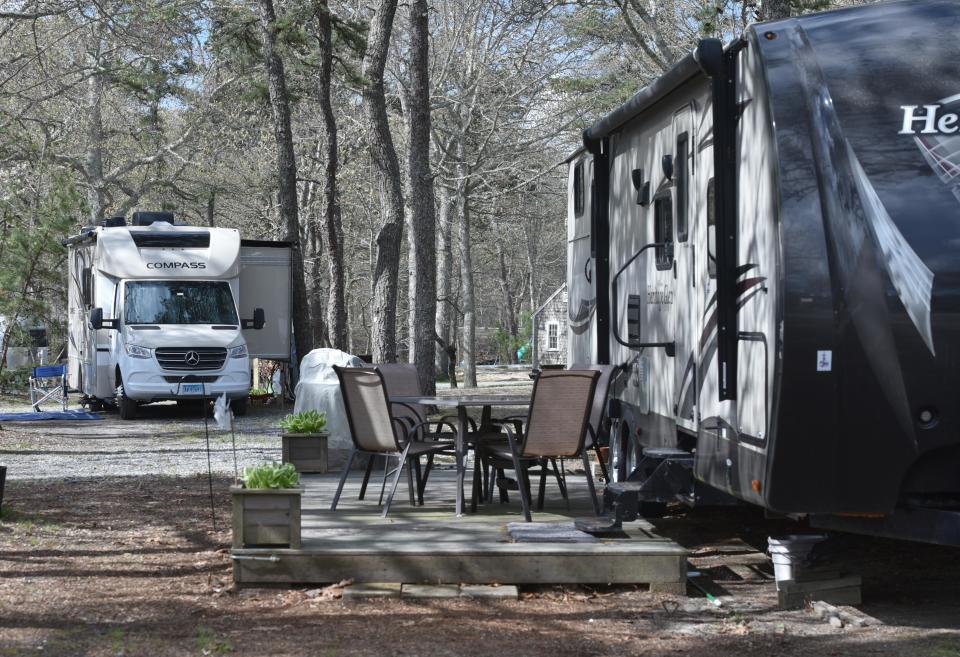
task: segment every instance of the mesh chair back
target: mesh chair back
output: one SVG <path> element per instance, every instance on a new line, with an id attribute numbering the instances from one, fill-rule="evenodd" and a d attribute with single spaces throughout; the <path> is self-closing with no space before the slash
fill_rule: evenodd
<path id="1" fill-rule="evenodd" d="M 370 452 L 394 452 L 401 451 L 388 405 L 386 389 L 381 375 L 374 368 L 344 368 L 333 366 L 339 379 L 353 442 L 358 449 Z"/>
<path id="2" fill-rule="evenodd" d="M 588 369 L 599 372 L 600 374 L 597 383 L 592 405 L 589 422 L 596 436 L 600 435 L 603 420 L 606 414 L 607 406 L 607 401 L 610 387 L 616 367 L 613 365 L 590 365 Z"/>
<path id="3" fill-rule="evenodd" d="M 376 368 L 383 378 L 389 396 L 421 396 L 419 376 L 415 365 L 406 363 L 377 364 Z M 408 418 L 416 423 L 426 420 L 425 408 L 421 405 L 415 404 L 391 404 L 391 411 L 395 417 Z"/>
<path id="4" fill-rule="evenodd" d="M 567 370 L 563 371 L 545 371 L 535 380 L 527 429 L 522 452 L 523 456 L 556 456 L 570 457 L 579 455 L 583 448 L 595 390 L 600 373 L 592 370 Z"/>

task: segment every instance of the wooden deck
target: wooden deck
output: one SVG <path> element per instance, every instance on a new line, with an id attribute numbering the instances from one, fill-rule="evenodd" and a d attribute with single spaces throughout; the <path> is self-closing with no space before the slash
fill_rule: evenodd
<path id="1" fill-rule="evenodd" d="M 351 473 L 336 513 L 328 510 L 338 481 L 335 474 L 302 476 L 306 490 L 302 502 L 302 543 L 299 549 L 233 549 L 234 577 L 239 585 L 318 584 L 350 579 L 359 582 L 518 584 L 579 583 L 642 583 L 664 592 L 683 592 L 686 578 L 686 550 L 672 541 L 655 535 L 650 524 L 640 520 L 625 527 L 628 537 L 592 542 L 513 542 L 507 534 L 507 523 L 522 521 L 518 493 L 512 491 L 510 503 L 481 505 L 477 514 L 466 513 L 459 518 L 454 515 L 455 476 L 452 469 L 431 473 L 423 507 L 410 507 L 404 478 L 401 482 L 388 519 L 382 519 L 377 504 L 380 484 L 372 479 L 365 501 L 357 501 L 361 472 Z M 545 510 L 534 514 L 534 522 L 571 522 L 574 517 L 592 515 L 584 477 L 568 476 L 572 502 L 568 511 L 554 482 L 548 482 Z"/>

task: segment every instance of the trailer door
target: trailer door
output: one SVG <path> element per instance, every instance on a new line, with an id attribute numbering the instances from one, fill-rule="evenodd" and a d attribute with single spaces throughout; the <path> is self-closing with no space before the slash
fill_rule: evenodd
<path id="1" fill-rule="evenodd" d="M 570 175 L 568 183 L 568 248 L 567 271 L 568 311 L 568 367 L 582 367 L 597 362 L 596 319 L 596 308 L 597 300 L 595 272 L 596 268 L 592 251 L 591 212 L 591 192 L 593 173 L 592 159 L 587 154 L 571 163 Z"/>
<path id="2" fill-rule="evenodd" d="M 262 330 L 248 329 L 244 331 L 250 357 L 287 361 L 291 356 L 291 246 L 283 242 L 265 242 L 244 240 L 241 244 L 240 256 L 241 268 L 239 279 L 239 310 L 241 318 L 253 318 L 254 309 L 261 308 L 265 311 L 265 324 Z"/>
<path id="3" fill-rule="evenodd" d="M 695 150 L 691 145 L 695 143 L 692 121 L 693 111 L 690 105 L 677 111 L 673 120 L 673 151 L 674 220 L 675 258 L 674 262 L 675 296 L 673 307 L 675 312 L 674 332 L 676 348 L 676 356 L 673 362 L 675 374 L 674 399 L 674 413 L 678 426 L 692 431 L 696 431 L 695 420 L 697 389 L 695 384 L 697 351 L 694 342 L 694 327 L 697 323 L 695 253 L 693 236 L 694 212 L 691 201 Z"/>

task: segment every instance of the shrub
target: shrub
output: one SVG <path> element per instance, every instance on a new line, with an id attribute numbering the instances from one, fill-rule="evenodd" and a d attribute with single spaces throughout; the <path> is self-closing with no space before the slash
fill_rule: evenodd
<path id="1" fill-rule="evenodd" d="M 280 464 L 275 462 L 245 467 L 242 473 L 241 479 L 245 487 L 249 489 L 279 489 L 294 488 L 298 486 L 300 482 L 299 474 L 292 464 Z"/>
<path id="2" fill-rule="evenodd" d="M 320 432 L 326 427 L 326 414 L 313 410 L 309 410 L 298 413 L 287 415 L 280 423 L 281 427 L 286 433 L 301 434 L 312 434 Z"/>

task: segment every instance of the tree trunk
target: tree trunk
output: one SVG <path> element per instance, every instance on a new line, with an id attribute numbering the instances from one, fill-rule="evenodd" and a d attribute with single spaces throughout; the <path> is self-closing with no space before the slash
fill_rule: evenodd
<path id="1" fill-rule="evenodd" d="M 440 208 L 439 231 L 440 241 L 438 271 L 438 303 L 436 325 L 436 332 L 445 345 L 452 344 L 451 318 L 453 314 L 453 276 L 452 231 L 454 202 L 450 188 L 445 185 L 440 186 Z M 438 344 L 436 370 L 440 372 L 448 372 L 449 356 L 448 350 Z"/>
<path id="2" fill-rule="evenodd" d="M 323 167 L 321 211 L 328 263 L 329 291 L 327 310 L 327 319 L 329 338 L 333 347 L 344 351 L 348 350 L 348 334 L 344 263 L 343 230 L 337 190 L 337 178 L 339 166 L 338 133 L 331 97 L 332 63 L 332 31 L 330 11 L 327 0 L 319 0 L 318 22 L 320 42 L 320 66 L 318 80 L 318 93 L 322 120 L 320 125 L 324 147 L 322 154 Z"/>
<path id="3" fill-rule="evenodd" d="M 258 0 L 259 18 L 265 68 L 267 76 L 277 150 L 279 187 L 278 198 L 281 219 L 286 229 L 286 238 L 292 246 L 292 315 L 296 355 L 294 366 L 313 348 L 309 316 L 309 306 L 306 288 L 303 253 L 298 209 L 296 168 L 290 114 L 283 62 L 276 51 L 275 14 L 272 0 Z"/>
<path id="4" fill-rule="evenodd" d="M 408 174 L 410 187 L 411 231 L 410 241 L 413 245 L 414 257 L 411 263 L 411 271 L 415 272 L 415 294 L 413 310 L 413 332 L 411 336 L 411 347 L 420 380 L 422 395 L 435 394 L 434 339 L 437 304 L 436 297 L 436 221 L 433 177 L 430 168 L 430 133 L 431 129 L 428 46 L 428 8 L 426 0 L 411 0 L 409 11 L 410 47 L 410 69 Z"/>
<path id="5" fill-rule="evenodd" d="M 491 224 L 494 235 L 499 237 L 494 238 L 497 261 L 498 282 L 503 300 L 500 312 L 502 330 L 506 331 L 514 345 L 518 340 L 518 323 L 514 309 L 516 304 L 510 284 L 507 258 L 502 237 L 503 233 L 500 225 L 497 219 L 493 217 Z M 515 364 L 517 360 L 516 350 L 511 343 L 507 350 L 507 359 L 510 364 Z M 495 217 L 498 209 L 494 207 L 494 217 Z"/>
<path id="6" fill-rule="evenodd" d="M 84 166 L 88 188 L 87 194 L 91 221 L 91 225 L 96 225 L 103 217 L 106 203 L 102 148 L 104 139 L 102 115 L 103 77 L 99 72 L 91 75 L 88 80 L 87 117 L 87 151 Z M 96 68 L 100 67 L 99 56 L 93 64 Z"/>
<path id="7" fill-rule="evenodd" d="M 789 18 L 791 15 L 791 0 L 763 0 L 761 10 L 762 20 L 766 21 L 778 19 Z"/>
<path id="8" fill-rule="evenodd" d="M 403 199 L 401 173 L 389 126 L 385 97 L 383 77 L 397 0 L 381 0 L 371 20 L 367 46 L 362 65 L 362 74 L 365 81 L 362 94 L 369 146 L 380 199 L 382 223 L 376 238 L 376 262 L 373 275 L 373 303 L 372 354 L 375 362 L 397 362 L 397 344 L 396 339 L 400 252 L 403 228 Z"/>
<path id="9" fill-rule="evenodd" d="M 526 244 L 526 250 L 529 288 L 528 286 L 531 313 L 539 307 L 540 303 L 539 258 L 539 252 L 538 243 L 541 228 L 539 218 L 537 218 L 535 226 L 531 229 L 529 220 L 524 222 L 523 227 Z"/>
<path id="10" fill-rule="evenodd" d="M 476 319 L 475 292 L 472 261 L 469 193 L 470 195 L 469 168 L 464 160 L 465 154 L 462 134 L 457 141 L 457 163 L 458 182 L 457 204 L 461 258 L 462 309 L 463 320 L 462 351 L 464 374 L 464 388 L 477 388 L 476 365 Z"/>
<path id="11" fill-rule="evenodd" d="M 206 225 L 210 227 L 215 227 L 216 191 L 210 191 L 207 201 L 206 214 Z"/>

